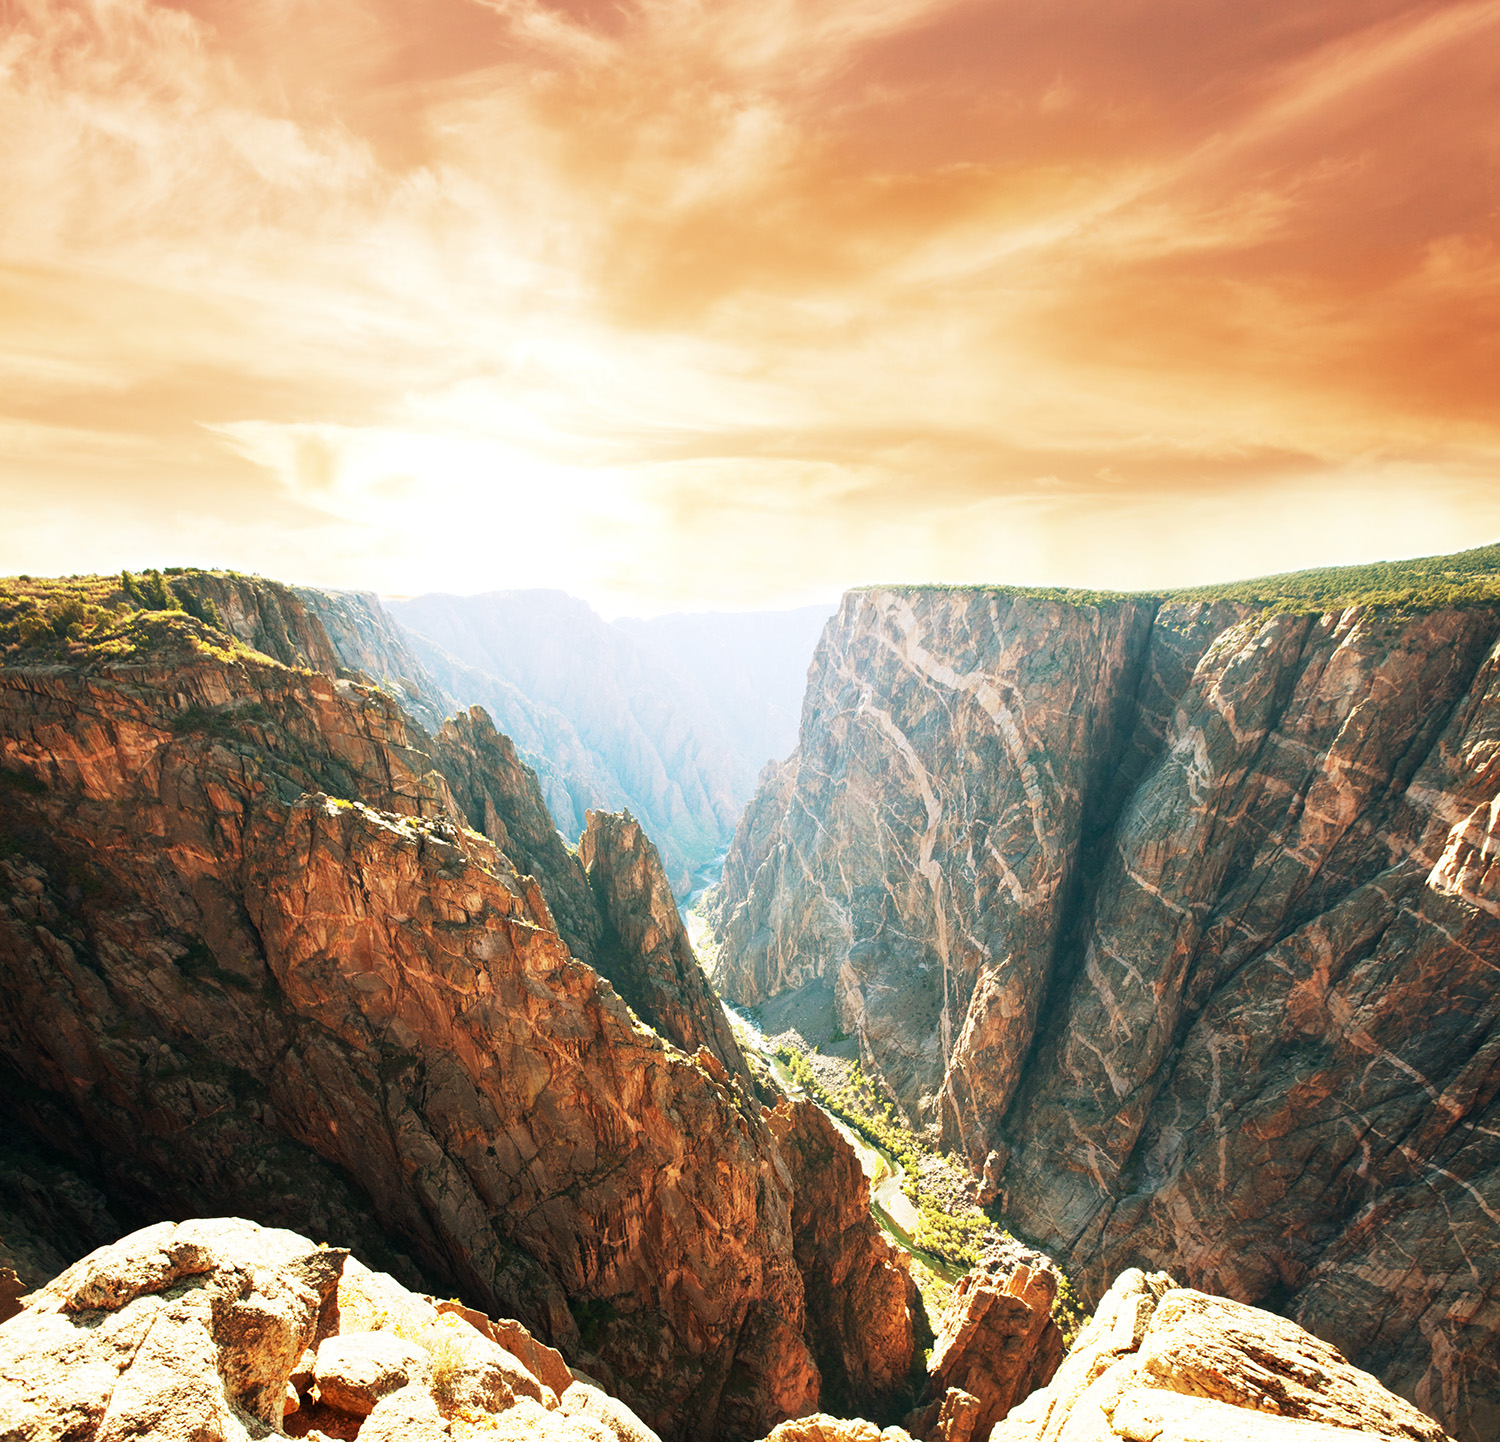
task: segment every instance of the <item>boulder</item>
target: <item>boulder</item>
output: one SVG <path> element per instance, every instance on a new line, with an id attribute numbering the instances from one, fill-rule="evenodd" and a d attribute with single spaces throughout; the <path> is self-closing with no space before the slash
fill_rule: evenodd
<path id="1" fill-rule="evenodd" d="M 883 1430 L 863 1419 L 844 1420 L 820 1413 L 788 1421 L 778 1425 L 764 1442 L 911 1442 L 909 1434 L 899 1427 L 888 1427 Z"/>
<path id="2" fill-rule="evenodd" d="M 323 1340 L 318 1349 L 313 1377 L 319 1400 L 334 1408 L 358 1415 L 369 1415 L 384 1397 L 414 1382 L 425 1383 L 432 1373 L 432 1361 L 424 1350 L 390 1333 L 366 1331 L 345 1333 Z"/>
<path id="3" fill-rule="evenodd" d="M 1130 1269 L 1116 1280 L 1049 1385 L 1028 1397 L 991 1431 L 989 1442 L 1219 1442 L 1347 1442 L 1357 1436 L 1447 1442 L 1447 1435 L 1437 1423 L 1346 1361 L 1336 1349 L 1286 1319 L 1231 1300 L 1173 1286 L 1170 1277 Z"/>
<path id="4" fill-rule="evenodd" d="M 231 1219 L 158 1224 L 95 1252 L 28 1297 L 22 1312 L 0 1327 L 0 1436 L 13 1442 L 107 1442 L 147 1436 L 166 1442 L 247 1442 L 271 1433 L 376 1442 L 434 1442 L 441 1437 L 482 1435 L 492 1442 L 658 1442 L 656 1435 L 622 1402 L 552 1366 L 556 1354 L 533 1343 L 552 1381 L 562 1381 L 571 1414 L 560 1409 L 556 1392 L 476 1325 L 331 1249 L 317 1247 L 296 1234 Z M 473 1315 L 502 1336 L 514 1325 Z"/>
<path id="5" fill-rule="evenodd" d="M 346 1254 L 315 1246 L 295 1234 L 236 1219 L 159 1223 L 88 1256 L 29 1298 L 25 1310 L 0 1328 L 0 1412 L 4 1435 L 32 1439 L 142 1436 L 198 1442 L 235 1442 L 281 1426 L 288 1376 L 313 1335 L 325 1300 L 333 1291 Z"/>

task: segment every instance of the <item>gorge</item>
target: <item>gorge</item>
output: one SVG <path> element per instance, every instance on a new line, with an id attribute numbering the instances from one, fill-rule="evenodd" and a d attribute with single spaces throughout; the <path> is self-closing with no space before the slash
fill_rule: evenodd
<path id="1" fill-rule="evenodd" d="M 875 1226 L 857 1157 L 829 1121 L 740 1046 L 694 953 L 650 828 L 629 814 L 589 809 L 575 851 L 558 831 L 539 777 L 483 707 L 452 710 L 374 598 L 187 570 L 171 579 L 177 604 L 136 606 L 111 577 L 6 584 L 0 599 L 0 1088 L 0 1257 L 34 1286 L 135 1226 L 228 1212 L 348 1249 L 416 1293 L 456 1291 L 465 1305 L 527 1329 L 664 1438 L 752 1439 L 817 1410 L 902 1424 L 924 1442 L 1053 1435 L 1062 1411 L 1036 1410 L 1064 1350 L 1049 1316 L 1060 1281 L 1043 1255 L 1009 1242 L 928 1318 L 906 1265 Z M 1309 598 L 1248 593 L 1157 598 L 981 588 L 893 588 L 849 593 L 818 645 L 793 756 L 767 767 L 734 836 L 711 912 L 718 989 L 747 1007 L 825 991 L 868 1076 L 916 1136 L 952 1154 L 993 1219 L 1065 1266 L 1127 1373 L 1159 1306 L 1165 1338 L 1213 1292 L 1291 1319 L 1212 1314 L 1338 1376 L 1334 1347 L 1466 1442 L 1486 1442 L 1500 1420 L 1497 1283 L 1500 904 L 1491 881 L 1500 598 L 1454 592 L 1500 570 L 1498 549 L 1450 561 L 1437 590 L 1357 596 L 1347 575 Z M 1400 1412 L 1395 1398 L 1369 1411 L 1288 1413 L 1335 1430 Z M 1155 1393 L 1119 1414 L 1168 1417 Z M 1214 1404 L 1277 1411 L 1252 1392 Z M 1441 1435 L 1420 1416 L 1398 1435 Z"/>

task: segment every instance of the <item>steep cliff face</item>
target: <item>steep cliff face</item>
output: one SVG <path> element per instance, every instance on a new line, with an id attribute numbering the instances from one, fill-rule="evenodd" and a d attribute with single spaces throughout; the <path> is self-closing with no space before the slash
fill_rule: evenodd
<path id="1" fill-rule="evenodd" d="M 1150 631 L 1152 607 L 1143 601 L 1086 610 L 992 592 L 884 592 L 849 595 L 814 659 L 794 779 L 783 770 L 769 785 L 790 790 L 782 827 L 770 827 L 759 803 L 744 828 L 750 846 L 760 837 L 765 857 L 742 894 L 731 880 L 750 868 L 738 857 L 725 867 L 722 990 L 745 1003 L 819 977 L 836 982 L 841 1024 L 861 1041 L 915 1118 L 933 1119 L 967 1076 L 1003 1097 L 1015 1083 L 1052 971 L 1056 936 L 1091 802 L 1109 762 Z"/>
<path id="2" fill-rule="evenodd" d="M 748 1089 L 754 1082 L 721 1006 L 698 963 L 654 845 L 628 813 L 618 815 L 591 812 L 578 850 L 603 921 L 595 962 L 642 1018 L 684 1050 L 693 1053 L 705 1047 L 728 1072 L 738 1075 Z"/>
<path id="3" fill-rule="evenodd" d="M 395 691 L 405 711 L 430 733 L 437 730 L 457 706 L 414 653 L 401 629 L 396 625 L 373 592 L 336 591 L 300 586 L 295 593 L 322 625 L 341 668 Z"/>
<path id="4" fill-rule="evenodd" d="M 812 1102 L 784 1100 L 767 1117 L 794 1179 L 793 1226 L 797 1264 L 804 1277 L 809 1340 L 823 1376 L 822 1406 L 850 1414 L 880 1416 L 910 1399 L 916 1293 L 906 1256 L 890 1246 L 871 1214 L 868 1182 L 855 1155 L 825 1115 Z"/>
<path id="5" fill-rule="evenodd" d="M 212 601 L 229 631 L 248 646 L 286 665 L 319 671 L 331 677 L 337 674 L 340 662 L 321 622 L 297 591 L 278 582 L 227 572 L 188 570 L 174 584 L 202 601 Z"/>
<path id="6" fill-rule="evenodd" d="M 1093 1297 L 1125 1266 L 1166 1267 L 1197 1286 L 1281 1308 L 1474 1442 L 1500 1429 L 1500 1292 L 1491 1258 L 1500 1240 L 1500 992 L 1500 899 L 1491 862 L 1500 779 L 1500 613 L 1492 606 L 1410 613 L 1360 606 L 1321 615 L 1264 614 L 1234 602 L 1155 605 L 1127 599 L 1074 606 L 982 592 L 882 592 L 851 595 L 814 665 L 797 760 L 768 779 L 725 869 L 720 986 L 746 1002 L 817 976 L 834 980 L 843 1022 L 907 1108 L 996 1181 L 1009 1223 L 1063 1259 Z"/>
<path id="7" fill-rule="evenodd" d="M 632 1019 L 617 993 L 559 934 L 542 885 L 470 825 L 433 758 L 410 745 L 399 708 L 381 693 L 222 647 L 211 631 L 181 616 L 150 622 L 155 640 L 113 660 L 105 632 L 42 665 L 13 654 L 0 669 L 0 1046 L 6 1124 L 39 1134 L 99 1179 L 129 1219 L 230 1209 L 345 1243 L 414 1280 L 419 1270 L 492 1311 L 518 1316 L 618 1389 L 664 1437 L 752 1436 L 816 1403 L 819 1377 L 805 1341 L 803 1281 L 795 1259 L 792 1177 L 755 1099 Z M 519 852 L 543 853 L 539 801 L 512 805 L 504 778 L 489 786 L 490 828 Z M 472 719 L 444 744 L 468 808 L 484 800 L 457 762 L 499 745 Z"/>

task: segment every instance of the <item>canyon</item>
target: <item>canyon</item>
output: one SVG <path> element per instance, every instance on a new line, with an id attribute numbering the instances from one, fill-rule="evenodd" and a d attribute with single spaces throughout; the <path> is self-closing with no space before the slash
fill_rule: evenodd
<path id="1" fill-rule="evenodd" d="M 1170 1271 L 1194 1287 L 1271 1307 L 1314 1331 L 1470 1442 L 1500 1432 L 1500 1273 L 1494 1265 L 1500 1234 L 1500 898 L 1493 867 L 1500 788 L 1500 608 L 1491 602 L 1268 605 L 1253 598 L 1074 597 L 1001 588 L 890 588 L 849 593 L 815 655 L 796 753 L 764 774 L 727 858 L 716 918 L 718 988 L 745 1006 L 806 988 L 833 987 L 839 1022 L 914 1129 L 966 1158 L 999 1219 L 1061 1261 L 1091 1304 L 1129 1267 Z"/>
<path id="2" fill-rule="evenodd" d="M 66 1213 L 6 1202 L 50 1257 L 78 1255 L 101 1229 L 226 1212 L 342 1245 L 416 1290 L 443 1290 L 522 1324 L 605 1385 L 663 1438 L 753 1438 L 819 1402 L 819 1356 L 838 1358 L 873 1406 L 895 1406 L 906 1393 L 914 1348 L 911 1284 L 870 1217 L 867 1193 L 829 1188 L 819 1151 L 800 1143 L 808 1112 L 753 1075 L 690 953 L 658 854 L 628 817 L 594 819 L 577 854 L 552 829 L 536 778 L 480 711 L 457 716 L 425 738 L 388 693 L 349 678 L 322 623 L 294 592 L 268 581 L 190 573 L 177 582 L 215 622 L 176 610 L 128 609 L 106 577 L 75 586 L 66 605 L 8 596 L 0 715 L 0 1097 L 21 1183 L 12 1192 L 105 1198 L 76 1228 Z M 850 1308 L 824 1306 L 808 1275 L 850 1277 Z"/>
<path id="3" fill-rule="evenodd" d="M 716 986 L 742 1006 L 828 996 L 873 1085 L 921 1139 L 964 1163 L 967 1191 L 1009 1230 L 928 1316 L 907 1261 L 877 1227 L 859 1158 L 827 1116 L 738 1041 L 678 912 L 681 883 L 644 817 L 591 806 L 562 834 L 528 752 L 482 705 L 459 706 L 378 600 L 223 573 L 178 570 L 144 588 L 97 576 L 0 587 L 0 1353 L 0 1405 L 33 1406 L 33 1363 L 4 1360 L 13 1338 L 31 1358 L 122 1346 L 157 1313 L 155 1273 L 200 1362 L 219 1347 L 218 1384 L 183 1381 L 227 1437 L 275 1424 L 269 1398 L 285 1394 L 289 1433 L 323 1415 L 339 1436 L 557 1435 L 562 1438 L 857 1438 L 950 1442 L 1244 1434 L 1309 1442 L 1359 1433 L 1483 1442 L 1500 1419 L 1496 1362 L 1500 906 L 1493 884 L 1500 603 L 1297 604 L 1233 594 L 1155 598 L 980 588 L 886 588 L 849 594 L 817 647 L 793 755 L 766 766 L 736 829 L 712 912 Z M 388 1301 L 342 1338 L 327 1322 L 339 1267 Z M 294 1318 L 274 1359 L 243 1360 L 234 1287 L 252 1314 Z M 464 1321 L 465 1412 L 433 1380 L 458 1354 L 424 1307 Z M 1062 1264 L 1096 1316 L 1071 1347 L 1057 1325 Z M 772 686 L 751 658 L 722 685 Z M 668 627 L 691 650 L 700 625 Z"/>
<path id="4" fill-rule="evenodd" d="M 583 830 L 587 810 L 629 810 L 640 819 L 662 856 L 676 895 L 687 895 L 693 873 L 725 848 L 762 765 L 793 747 L 808 663 L 831 606 L 726 615 L 675 615 L 608 622 L 582 601 L 558 591 L 524 589 L 463 597 L 436 593 L 388 603 L 388 625 L 427 676 L 420 689 L 441 690 L 460 708 L 481 703 L 537 770 L 556 823 L 570 836 Z"/>

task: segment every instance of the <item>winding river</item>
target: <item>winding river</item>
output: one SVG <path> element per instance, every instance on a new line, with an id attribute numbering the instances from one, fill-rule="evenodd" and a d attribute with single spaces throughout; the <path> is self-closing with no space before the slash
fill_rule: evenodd
<path id="1" fill-rule="evenodd" d="M 914 1238 L 921 1217 L 902 1187 L 907 1173 L 894 1157 L 867 1141 L 819 1101 L 818 1106 L 853 1147 L 871 1186 L 871 1212 L 890 1241 L 949 1283 L 957 1280 L 967 1270 L 914 1246 Z M 776 1055 L 760 1026 L 747 1013 L 721 1002 L 741 1045 L 756 1052 L 772 1069 L 783 1086 L 794 1096 L 807 1095 Z M 708 922 L 694 907 L 705 890 L 717 882 L 724 860 L 723 852 L 693 874 L 694 889 L 682 904 L 682 916 L 695 952 L 702 954 L 709 939 Z"/>

